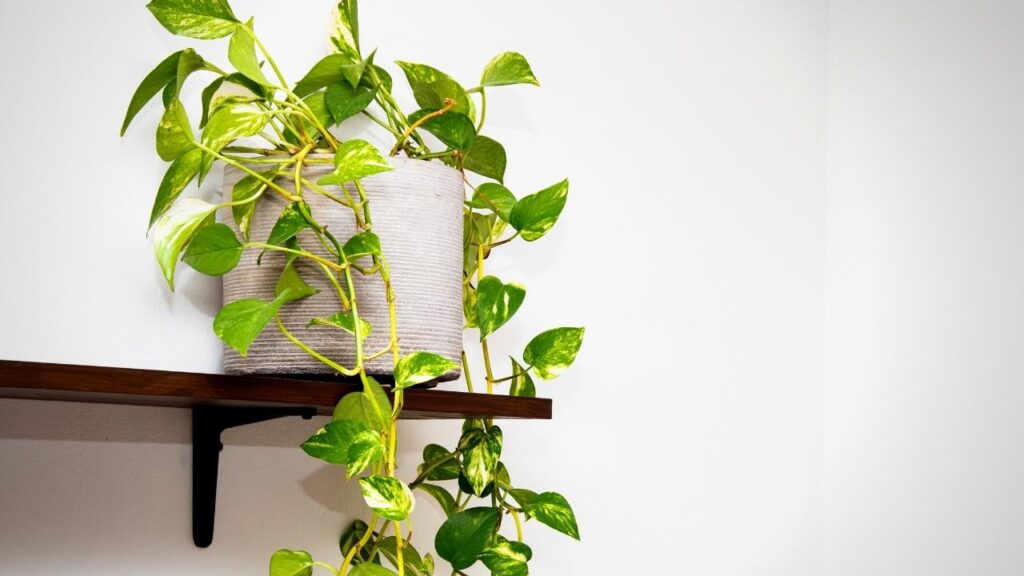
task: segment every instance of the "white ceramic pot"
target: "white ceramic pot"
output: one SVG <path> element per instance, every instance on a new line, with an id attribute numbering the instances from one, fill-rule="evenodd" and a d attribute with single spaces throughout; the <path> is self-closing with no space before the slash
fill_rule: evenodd
<path id="1" fill-rule="evenodd" d="M 373 231 L 379 236 L 390 269 L 397 303 L 398 334 L 401 352 L 429 351 L 459 362 L 462 349 L 463 181 L 458 171 L 439 163 L 393 157 L 394 170 L 361 180 L 370 204 Z M 321 291 L 316 295 L 285 306 L 280 314 L 287 329 L 320 353 L 349 368 L 354 365 L 354 337 L 332 327 L 306 327 L 312 317 L 328 317 L 341 310 L 335 289 L 316 265 L 301 257 L 296 264 L 304 280 Z M 227 374 L 267 374 L 300 375 L 329 374 L 333 371 L 292 344 L 272 321 L 243 357 L 226 346 L 224 352 L 224 369 Z M 284 253 L 267 251 L 258 265 L 258 250 L 247 250 L 236 268 L 223 277 L 224 304 L 245 298 L 274 299 L 274 287 L 284 266 Z M 368 354 L 385 348 L 389 341 L 388 309 L 381 277 L 354 273 L 360 317 L 371 323 L 371 332 L 364 347 Z M 352 211 L 308 188 L 302 193 L 318 222 L 328 228 L 342 243 L 356 232 Z M 265 243 L 286 201 L 272 191 L 264 192 L 251 222 L 250 240 Z M 392 377 L 392 355 L 387 353 L 367 364 L 368 372 L 386 381 Z M 307 230 L 297 236 L 303 249 L 329 258 L 313 233 Z M 245 175 L 240 169 L 226 167 L 223 184 L 224 196 L 229 201 L 235 184 Z M 329 163 L 306 166 L 304 177 L 314 182 L 334 169 Z M 237 230 L 229 209 L 224 209 L 220 220 Z M 294 190 L 294 180 L 286 178 L 279 181 L 283 189 Z M 326 190 L 341 196 L 337 186 L 327 186 Z M 441 379 L 455 379 L 459 373 L 455 370 Z"/>

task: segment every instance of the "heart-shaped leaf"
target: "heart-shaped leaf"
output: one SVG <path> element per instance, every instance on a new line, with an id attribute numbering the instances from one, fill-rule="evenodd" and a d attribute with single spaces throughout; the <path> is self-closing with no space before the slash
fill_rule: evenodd
<path id="1" fill-rule="evenodd" d="M 257 57 L 253 33 L 253 18 L 243 25 L 237 26 L 230 39 L 228 51 L 228 58 L 238 71 L 248 78 L 264 86 L 273 86 L 263 73 Z"/>
<path id="2" fill-rule="evenodd" d="M 184 108 L 179 100 L 173 99 L 167 108 L 157 128 L 156 147 L 159 157 L 166 161 L 173 161 L 194 146 L 194 139 L 187 115 Z"/>
<path id="3" fill-rule="evenodd" d="M 223 341 L 243 356 L 247 356 L 249 346 L 263 331 L 290 296 L 287 292 L 270 301 L 255 299 L 245 299 L 234 301 L 223 307 L 214 320 L 214 332 Z"/>
<path id="4" fill-rule="evenodd" d="M 512 373 L 513 377 L 510 388 L 509 395 L 519 397 L 536 397 L 536 391 L 534 382 L 529 372 L 522 367 L 514 358 L 510 358 L 512 366 Z"/>
<path id="5" fill-rule="evenodd" d="M 477 284 L 477 321 L 480 331 L 480 339 L 482 340 L 506 323 L 519 309 L 525 297 L 526 290 L 523 286 L 512 283 L 505 284 L 495 276 L 486 276 Z"/>
<path id="6" fill-rule="evenodd" d="M 421 474 L 429 470 L 426 474 L 425 479 L 437 481 L 457 479 L 460 473 L 460 468 L 458 460 L 453 454 L 443 447 L 436 444 L 429 444 L 423 450 L 422 456 L 424 461 L 418 468 L 417 472 Z"/>
<path id="7" fill-rule="evenodd" d="M 270 576 L 310 576 L 312 573 L 313 561 L 309 553 L 304 551 L 283 550 L 279 550 L 272 555 L 270 563 Z"/>
<path id="8" fill-rule="evenodd" d="M 217 39 L 231 34 L 240 23 L 236 18 L 226 0 L 152 0 L 147 7 L 164 28 L 174 34 L 199 39 Z"/>
<path id="9" fill-rule="evenodd" d="M 423 122 L 420 127 L 432 134 L 448 147 L 464 151 L 471 147 L 476 136 L 476 129 L 471 119 L 463 113 L 450 111 L 442 115 L 433 117 Z M 410 123 L 416 123 L 429 114 L 434 113 L 438 109 L 422 109 L 408 116 Z"/>
<path id="10" fill-rule="evenodd" d="M 395 385 L 396 389 L 402 389 L 433 380 L 452 370 L 459 368 L 459 364 L 436 354 L 424 352 L 415 352 L 402 357 L 396 365 L 394 371 Z"/>
<path id="11" fill-rule="evenodd" d="M 153 226 L 158 218 L 164 214 L 180 195 L 183 190 L 195 177 L 199 170 L 203 152 L 197 148 L 192 148 L 177 158 L 169 167 L 162 180 L 151 211 L 149 226 Z"/>
<path id="12" fill-rule="evenodd" d="M 362 472 L 366 467 L 384 456 L 385 447 L 380 433 L 369 428 L 365 423 L 355 420 L 333 420 L 308 439 L 301 447 L 308 454 L 332 464 L 347 466 L 347 476 L 350 478 Z"/>
<path id="13" fill-rule="evenodd" d="M 391 170 L 393 169 L 386 158 L 372 145 L 364 140 L 354 139 L 345 142 L 338 147 L 335 156 L 335 171 L 319 179 L 318 183 L 322 185 L 333 184 L 341 185 L 345 183 Z"/>
<path id="14" fill-rule="evenodd" d="M 345 120 L 363 111 L 374 99 L 378 91 L 376 87 L 372 88 L 364 85 L 360 85 L 354 88 L 350 84 L 343 82 L 336 82 L 329 85 L 325 92 L 325 104 L 332 117 L 335 124 L 339 124 Z"/>
<path id="15" fill-rule="evenodd" d="M 525 57 L 519 53 L 511 52 L 505 52 L 492 59 L 485 68 L 481 80 L 481 86 L 500 86 L 516 84 L 531 84 L 536 86 L 540 85 Z"/>
<path id="16" fill-rule="evenodd" d="M 381 256 L 381 247 L 379 237 L 372 232 L 366 231 L 353 236 L 347 241 L 343 247 L 343 252 L 347 260 L 354 261 L 367 256 Z"/>
<path id="17" fill-rule="evenodd" d="M 364 499 L 368 507 L 383 518 L 396 521 L 403 521 L 408 517 L 414 506 L 414 498 L 408 486 L 397 478 L 377 475 L 363 478 L 359 480 Z"/>
<path id="18" fill-rule="evenodd" d="M 343 311 L 326 318 L 314 318 L 310 321 L 309 325 L 329 326 L 341 329 L 351 334 L 356 335 L 355 326 L 355 318 L 351 311 Z M 360 317 L 359 321 L 360 333 L 360 338 L 365 338 L 371 333 L 371 325 Z"/>
<path id="19" fill-rule="evenodd" d="M 154 240 L 153 245 L 158 262 L 171 290 L 174 290 L 174 274 L 177 261 L 180 254 L 185 245 L 202 225 L 213 216 L 217 207 L 194 198 L 186 198 L 177 202 L 160 217 L 154 224 L 152 231 Z"/>
<path id="20" fill-rule="evenodd" d="M 477 135 L 464 157 L 463 168 L 502 183 L 507 162 L 506 151 L 500 143 L 486 136 Z"/>
<path id="21" fill-rule="evenodd" d="M 201 273 L 209 275 L 222 275 L 233 269 L 239 261 L 244 249 L 232 230 L 226 225 L 219 223 L 214 223 L 203 227 L 197 232 L 185 251 L 183 261 Z"/>
<path id="22" fill-rule="evenodd" d="M 511 541 L 499 536 L 497 542 L 484 549 L 480 556 L 480 560 L 495 574 L 499 574 L 503 576 L 528 576 L 528 563 L 532 556 L 532 550 L 524 543 Z"/>
<path id="23" fill-rule="evenodd" d="M 474 494 L 481 497 L 485 490 L 492 481 L 502 451 L 503 437 L 501 429 L 496 426 L 491 426 L 487 430 L 473 429 L 466 431 L 460 441 L 460 448 L 462 455 L 462 467 Z"/>
<path id="24" fill-rule="evenodd" d="M 457 510 L 457 505 L 454 496 L 447 490 L 441 486 L 425 483 L 420 483 L 415 488 L 425 492 L 436 500 L 441 507 L 446 516 L 449 517 Z"/>
<path id="25" fill-rule="evenodd" d="M 577 540 L 580 539 L 576 518 L 569 504 L 563 496 L 554 492 L 545 492 L 538 495 L 529 502 L 523 505 L 524 511 L 542 523 Z"/>
<path id="26" fill-rule="evenodd" d="M 523 359 L 542 379 L 553 379 L 566 370 L 573 363 L 582 343 L 585 328 L 564 327 L 546 331 L 533 338 L 524 349 Z"/>
<path id="27" fill-rule="evenodd" d="M 545 235 L 556 223 L 565 205 L 569 186 L 568 179 L 563 181 L 541 191 L 523 198 L 518 201 L 511 211 L 509 221 L 526 241 L 533 241 Z"/>
<path id="28" fill-rule="evenodd" d="M 454 570 L 464 570 L 476 562 L 479 556 L 489 543 L 497 528 L 501 513 L 499 509 L 490 507 L 478 507 L 465 510 L 449 517 L 436 534 L 434 543 L 435 549 L 440 557 L 450 562 Z"/>

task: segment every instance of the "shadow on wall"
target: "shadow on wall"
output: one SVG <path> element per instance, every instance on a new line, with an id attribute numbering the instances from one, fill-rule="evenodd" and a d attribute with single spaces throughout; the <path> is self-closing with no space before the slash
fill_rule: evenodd
<path id="1" fill-rule="evenodd" d="M 15 399 L 1 399 L 0 404 L 0 439 L 27 440 L 55 440 L 113 442 L 191 444 L 191 414 L 189 410 L 177 408 L 130 406 Z M 316 430 L 327 422 L 327 417 L 316 417 L 312 420 L 304 420 L 299 417 L 287 417 L 262 423 L 227 430 L 222 437 L 225 445 L 296 448 Z"/>

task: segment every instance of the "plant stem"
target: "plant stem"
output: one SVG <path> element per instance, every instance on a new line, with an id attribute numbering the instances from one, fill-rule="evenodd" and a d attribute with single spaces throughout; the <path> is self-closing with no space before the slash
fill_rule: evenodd
<path id="1" fill-rule="evenodd" d="M 359 370 L 348 369 L 334 362 L 318 353 L 289 332 L 281 320 L 279 315 L 275 315 L 275 319 L 279 330 L 293 343 L 312 357 L 325 364 L 340 373 L 346 376 L 355 376 Z"/>
<path id="2" fill-rule="evenodd" d="M 391 151 L 389 156 L 395 156 L 403 143 L 416 129 L 424 123 L 432 119 L 443 115 L 452 110 L 456 104 L 454 100 L 445 98 L 445 107 L 425 115 L 408 127 L 398 139 Z"/>

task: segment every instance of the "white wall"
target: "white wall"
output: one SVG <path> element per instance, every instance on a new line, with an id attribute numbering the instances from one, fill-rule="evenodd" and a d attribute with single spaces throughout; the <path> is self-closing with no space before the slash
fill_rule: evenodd
<path id="1" fill-rule="evenodd" d="M 826 13 L 824 3 L 806 0 L 704 2 L 643 0 L 613 9 L 591 2 L 363 2 L 364 44 L 382 46 L 381 61 L 405 58 L 431 62 L 470 82 L 491 55 L 509 48 L 528 54 L 544 87 L 493 91 L 488 122 L 510 151 L 509 186 L 522 195 L 570 175 L 573 185 L 564 222 L 542 242 L 512 249 L 493 264 L 496 273 L 529 285 L 527 303 L 497 348 L 517 349 L 531 334 L 552 325 L 585 323 L 588 337 L 576 368 L 541 391 L 555 399 L 554 421 L 507 424 L 507 459 L 518 484 L 564 492 L 578 511 L 583 537 L 582 545 L 530 525 L 535 574 L 657 573 L 735 575 L 812 575 L 820 573 L 822 348 L 824 292 Z M 218 370 L 219 346 L 208 328 L 219 297 L 216 281 L 185 273 L 176 296 L 167 295 L 144 237 L 144 223 L 163 168 L 151 150 L 158 110 L 148 108 L 123 142 L 116 134 L 128 96 L 153 63 L 185 43 L 164 33 L 138 2 L 0 2 L 0 67 L 10 80 L 0 92 L 0 114 L 8 139 L 3 150 L 0 270 L 0 358 L 190 370 Z M 294 449 L 316 426 L 296 419 L 231 431 L 226 437 L 216 537 L 212 548 L 197 551 L 189 542 L 189 416 L 186 411 L 0 400 L 0 573 L 128 575 L 260 573 L 277 547 L 305 547 L 334 562 L 336 534 L 359 498 L 340 476 Z M 293 77 L 322 54 L 329 2 L 234 1 L 239 14 L 257 14 L 257 26 Z M 405 424 L 405 470 L 427 440 L 457 438 L 455 424 Z M 201 53 L 223 62 L 223 42 L 201 46 Z M 425 502 L 416 527 L 437 521 Z"/>
<path id="2" fill-rule="evenodd" d="M 1020 447 L 1024 409 L 1023 308 L 1020 303 L 1024 279 L 1021 255 L 1024 242 L 1021 150 L 1024 145 L 1024 65 L 1024 4 L 1013 1 L 836 1 L 830 4 L 829 89 L 828 311 L 824 445 L 824 573 L 831 575 L 907 575 L 1020 574 L 1024 566 L 1020 535 L 1024 505 L 1024 454 Z"/>

